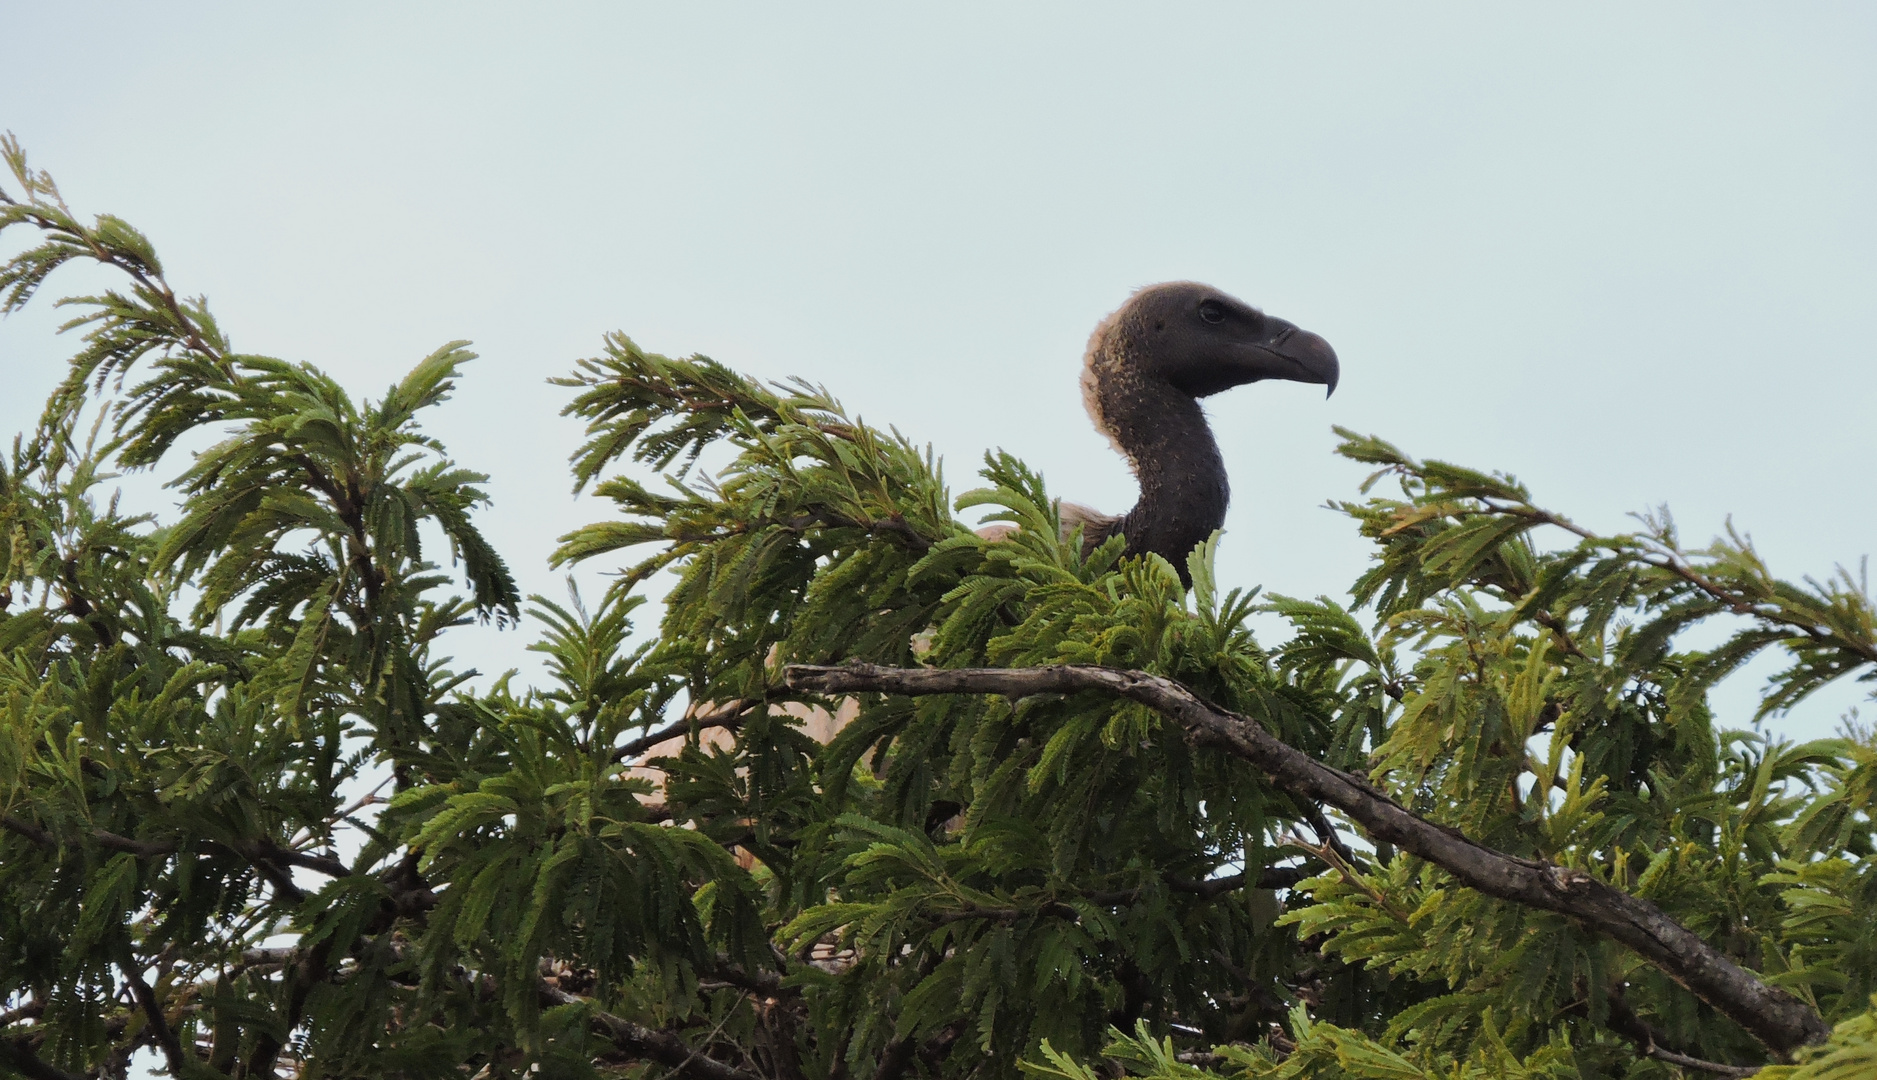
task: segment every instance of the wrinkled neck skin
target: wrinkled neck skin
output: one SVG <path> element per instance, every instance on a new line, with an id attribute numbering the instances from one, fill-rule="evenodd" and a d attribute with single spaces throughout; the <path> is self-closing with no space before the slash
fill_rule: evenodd
<path id="1" fill-rule="evenodd" d="M 1161 379 L 1143 374 L 1143 365 L 1135 361 L 1134 348 L 1121 326 L 1105 323 L 1092 335 L 1083 377 L 1084 400 L 1093 421 L 1127 459 L 1140 484 L 1140 499 L 1130 511 L 1099 528 L 1091 524 L 1084 540 L 1092 545 L 1118 532 L 1127 537 L 1127 555 L 1155 552 L 1170 562 L 1189 586 L 1186 561 L 1193 548 L 1223 525 L 1230 492 L 1221 455 L 1198 401 Z"/>

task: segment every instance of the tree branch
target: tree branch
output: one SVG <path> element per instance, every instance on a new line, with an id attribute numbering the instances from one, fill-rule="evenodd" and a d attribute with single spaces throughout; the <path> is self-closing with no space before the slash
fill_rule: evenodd
<path id="1" fill-rule="evenodd" d="M 295 885 L 284 867 L 297 866 L 335 877 L 349 876 L 352 871 L 338 859 L 284 848 L 271 839 L 265 838 L 259 841 L 217 845 L 246 860 L 288 901 L 297 903 L 304 899 L 305 893 Z M 162 859 L 174 854 L 178 848 L 175 842 L 140 841 L 101 829 L 91 829 L 83 836 L 104 850 L 131 854 L 140 859 Z M 61 841 L 47 829 L 10 814 L 0 814 L 0 827 L 13 832 L 47 850 L 55 850 L 62 846 Z"/>
<path id="2" fill-rule="evenodd" d="M 1685 1068 L 1731 1078 L 1751 1076 L 1759 1071 L 1758 1067 L 1741 1067 L 1700 1059 L 1672 1048 L 1672 1041 L 1667 1034 L 1634 1013 L 1618 985 L 1608 996 L 1608 1028 L 1632 1043 L 1641 1056 Z"/>
<path id="3" fill-rule="evenodd" d="M 14 1038 L 0 1038 L 0 1065 L 17 1072 L 30 1080 L 87 1080 L 85 1078 L 56 1067 L 40 1059 L 34 1052 L 26 1040 Z"/>
<path id="4" fill-rule="evenodd" d="M 1229 875 L 1201 880 L 1190 880 L 1168 875 L 1165 879 L 1168 886 L 1177 892 L 1196 895 L 1201 901 L 1210 901 L 1247 885 L 1247 875 L 1243 871 Z M 1254 883 L 1256 888 L 1274 890 L 1291 888 L 1299 882 L 1315 875 L 1313 871 L 1300 867 L 1265 867 L 1260 869 Z M 1117 905 L 1134 903 L 1146 892 L 1146 886 L 1129 889 L 1105 891 L 1086 891 L 1081 894 L 1083 898 L 1100 905 Z"/>
<path id="5" fill-rule="evenodd" d="M 99 829 L 89 830 L 87 836 L 97 845 L 108 850 L 129 853 L 141 858 L 158 858 L 168 856 L 176 850 L 175 845 L 140 841 Z M 0 813 L 0 827 L 11 831 L 48 850 L 52 850 L 61 846 L 59 841 L 50 831 L 14 815 Z"/>
<path id="6" fill-rule="evenodd" d="M 916 1042 L 911 1035 L 889 1041 L 885 1047 L 875 1071 L 871 1076 L 871 1080 L 895 1080 L 902 1075 L 910 1064 L 916 1050 Z"/>
<path id="7" fill-rule="evenodd" d="M 625 1053 L 660 1063 L 679 1073 L 692 1075 L 702 1080 L 763 1080 L 755 1074 L 712 1059 L 693 1049 L 671 1032 L 648 1028 L 594 1007 L 591 1001 L 541 982 L 540 995 L 557 1005 L 587 1005 L 596 1030 Z"/>
<path id="8" fill-rule="evenodd" d="M 264 1030 L 254 1046 L 246 1076 L 271 1076 L 278 1057 L 285 1048 L 285 1039 L 303 1020 L 306 1001 L 314 986 L 330 978 L 334 969 L 333 955 L 336 949 L 345 956 L 356 943 L 340 944 L 329 936 L 309 948 L 292 950 L 292 961 L 283 965 L 281 979 L 284 1001 L 279 1028 Z M 437 898 L 417 870 L 417 854 L 408 852 L 402 860 L 379 876 L 386 886 L 395 890 L 393 895 L 381 902 L 379 910 L 364 928 L 360 939 L 381 933 L 392 926 L 398 918 L 434 908 Z"/>
<path id="9" fill-rule="evenodd" d="M 18 1007 L 0 1014 L 0 1028 L 4 1028 L 22 1019 L 36 1019 L 43 1014 L 43 1005 L 38 999 L 32 999 Z"/>
<path id="10" fill-rule="evenodd" d="M 336 857 L 317 855 L 281 846 L 270 838 L 264 838 L 249 849 L 239 852 L 253 861 L 304 868 L 335 878 L 351 876 L 352 870 Z"/>
<path id="11" fill-rule="evenodd" d="M 933 920 L 939 925 L 948 925 L 960 921 L 982 920 L 1006 924 L 1018 921 L 1028 916 L 1051 916 L 1068 919 L 1076 919 L 1079 913 L 1070 905 L 1052 901 L 1034 909 L 1011 907 L 991 907 L 969 906 L 960 910 L 938 913 Z"/>
<path id="12" fill-rule="evenodd" d="M 720 727 L 734 728 L 740 724 L 742 715 L 751 708 L 763 703 L 761 699 L 749 698 L 735 698 L 706 712 L 684 717 L 664 727 L 636 738 L 614 749 L 610 757 L 613 762 L 626 761 L 665 741 L 695 729 L 700 731 Z"/>
<path id="13" fill-rule="evenodd" d="M 1376 838 L 1442 867 L 1461 883 L 1494 897 L 1571 917 L 1629 947 L 1781 1055 L 1825 1038 L 1830 1031 L 1819 1015 L 1799 999 L 1760 980 L 1648 902 L 1629 895 L 1578 870 L 1507 855 L 1415 815 L 1372 786 L 1366 779 L 1332 768 L 1285 744 L 1256 722 L 1203 701 L 1178 683 L 1142 672 L 1087 666 L 1058 665 L 1021 669 L 898 669 L 859 664 L 842 667 L 789 666 L 784 677 L 791 688 L 831 694 L 878 692 L 913 695 L 951 693 L 999 694 L 1010 698 L 1098 690 L 1144 704 L 1184 726 L 1191 740 L 1252 762 L 1286 793 L 1332 804 Z"/>
<path id="14" fill-rule="evenodd" d="M 152 1037 L 164 1054 L 172 1077 L 188 1076 L 188 1067 L 192 1062 L 192 1055 L 187 1054 L 170 1024 L 154 991 L 133 966 L 134 959 L 127 954 L 121 964 L 128 984 L 148 1022 Z"/>
<path id="15" fill-rule="evenodd" d="M 745 991 L 755 996 L 768 998 L 789 997 L 800 997 L 800 987 L 783 987 L 783 974 L 772 971 L 746 969 L 733 963 L 727 955 L 720 953 L 715 956 L 715 964 L 705 970 L 717 979 L 728 985 Z"/>
<path id="16" fill-rule="evenodd" d="M 1792 629 L 1822 644 L 1832 644 L 1854 653 L 1866 663 L 1877 664 L 1877 646 L 1867 641 L 1850 640 L 1829 629 L 1822 629 L 1811 621 L 1790 615 L 1776 607 L 1724 587 L 1692 566 L 1679 549 L 1651 539 L 1634 557 L 1640 562 L 1675 575 L 1738 614 L 1754 617 L 1766 623 Z M 1479 503 L 1489 512 L 1555 526 L 1594 543 L 1608 543 L 1607 539 L 1559 515 L 1529 505 L 1517 506 L 1482 498 Z"/>

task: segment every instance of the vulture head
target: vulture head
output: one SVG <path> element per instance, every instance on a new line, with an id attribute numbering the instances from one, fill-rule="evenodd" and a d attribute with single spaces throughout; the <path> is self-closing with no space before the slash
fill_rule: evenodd
<path id="1" fill-rule="evenodd" d="M 1065 502 L 1062 507 L 1064 530 L 1083 525 L 1085 545 L 1090 549 L 1117 532 L 1127 537 L 1126 554 L 1159 553 L 1187 579 L 1186 555 L 1223 524 L 1229 496 L 1225 467 L 1198 400 L 1244 384 L 1270 379 L 1324 385 L 1333 392 L 1340 374 L 1336 353 L 1322 337 L 1260 311 L 1219 290 L 1193 282 L 1171 282 L 1143 288 L 1097 326 L 1089 340 L 1082 377 L 1084 402 L 1094 423 L 1128 461 L 1140 484 L 1140 500 L 1128 513 L 1113 517 Z"/>

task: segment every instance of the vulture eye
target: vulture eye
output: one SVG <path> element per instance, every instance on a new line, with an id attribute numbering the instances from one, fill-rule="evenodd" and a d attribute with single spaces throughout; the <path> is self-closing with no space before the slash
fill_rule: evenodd
<path id="1" fill-rule="evenodd" d="M 1217 324 L 1223 322 L 1225 315 L 1223 305 L 1215 300 L 1205 300 L 1198 305 L 1198 314 L 1203 321 L 1212 324 Z"/>

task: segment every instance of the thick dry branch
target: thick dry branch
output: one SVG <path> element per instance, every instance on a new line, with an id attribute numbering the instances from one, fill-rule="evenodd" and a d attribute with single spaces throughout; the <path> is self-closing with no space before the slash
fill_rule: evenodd
<path id="1" fill-rule="evenodd" d="M 1490 896 L 1569 916 L 1631 948 L 1779 1054 L 1825 1039 L 1830 1030 L 1817 1013 L 1793 996 L 1760 980 L 1654 906 L 1574 869 L 1508 855 L 1412 814 L 1361 777 L 1327 766 L 1279 740 L 1257 722 L 1207 703 L 1176 682 L 1146 673 L 1088 666 L 1057 665 L 1022 669 L 900 669 L 858 664 L 839 667 L 789 666 L 784 677 L 791 688 L 830 694 L 873 692 L 913 695 L 952 693 L 996 694 L 1012 698 L 1096 690 L 1147 705 L 1183 726 L 1196 744 L 1212 747 L 1251 762 L 1288 794 L 1333 805 L 1377 839 L 1438 865 L 1464 884 Z"/>
<path id="2" fill-rule="evenodd" d="M 672 1033 L 645 1027 L 596 1008 L 590 1008 L 589 1012 L 597 1032 L 626 1054 L 660 1063 L 678 1073 L 691 1075 L 702 1080 L 763 1080 L 756 1074 L 719 1062 L 690 1047 Z M 593 1005 L 590 1001 L 542 982 L 539 990 L 543 998 L 557 1005 Z"/>

